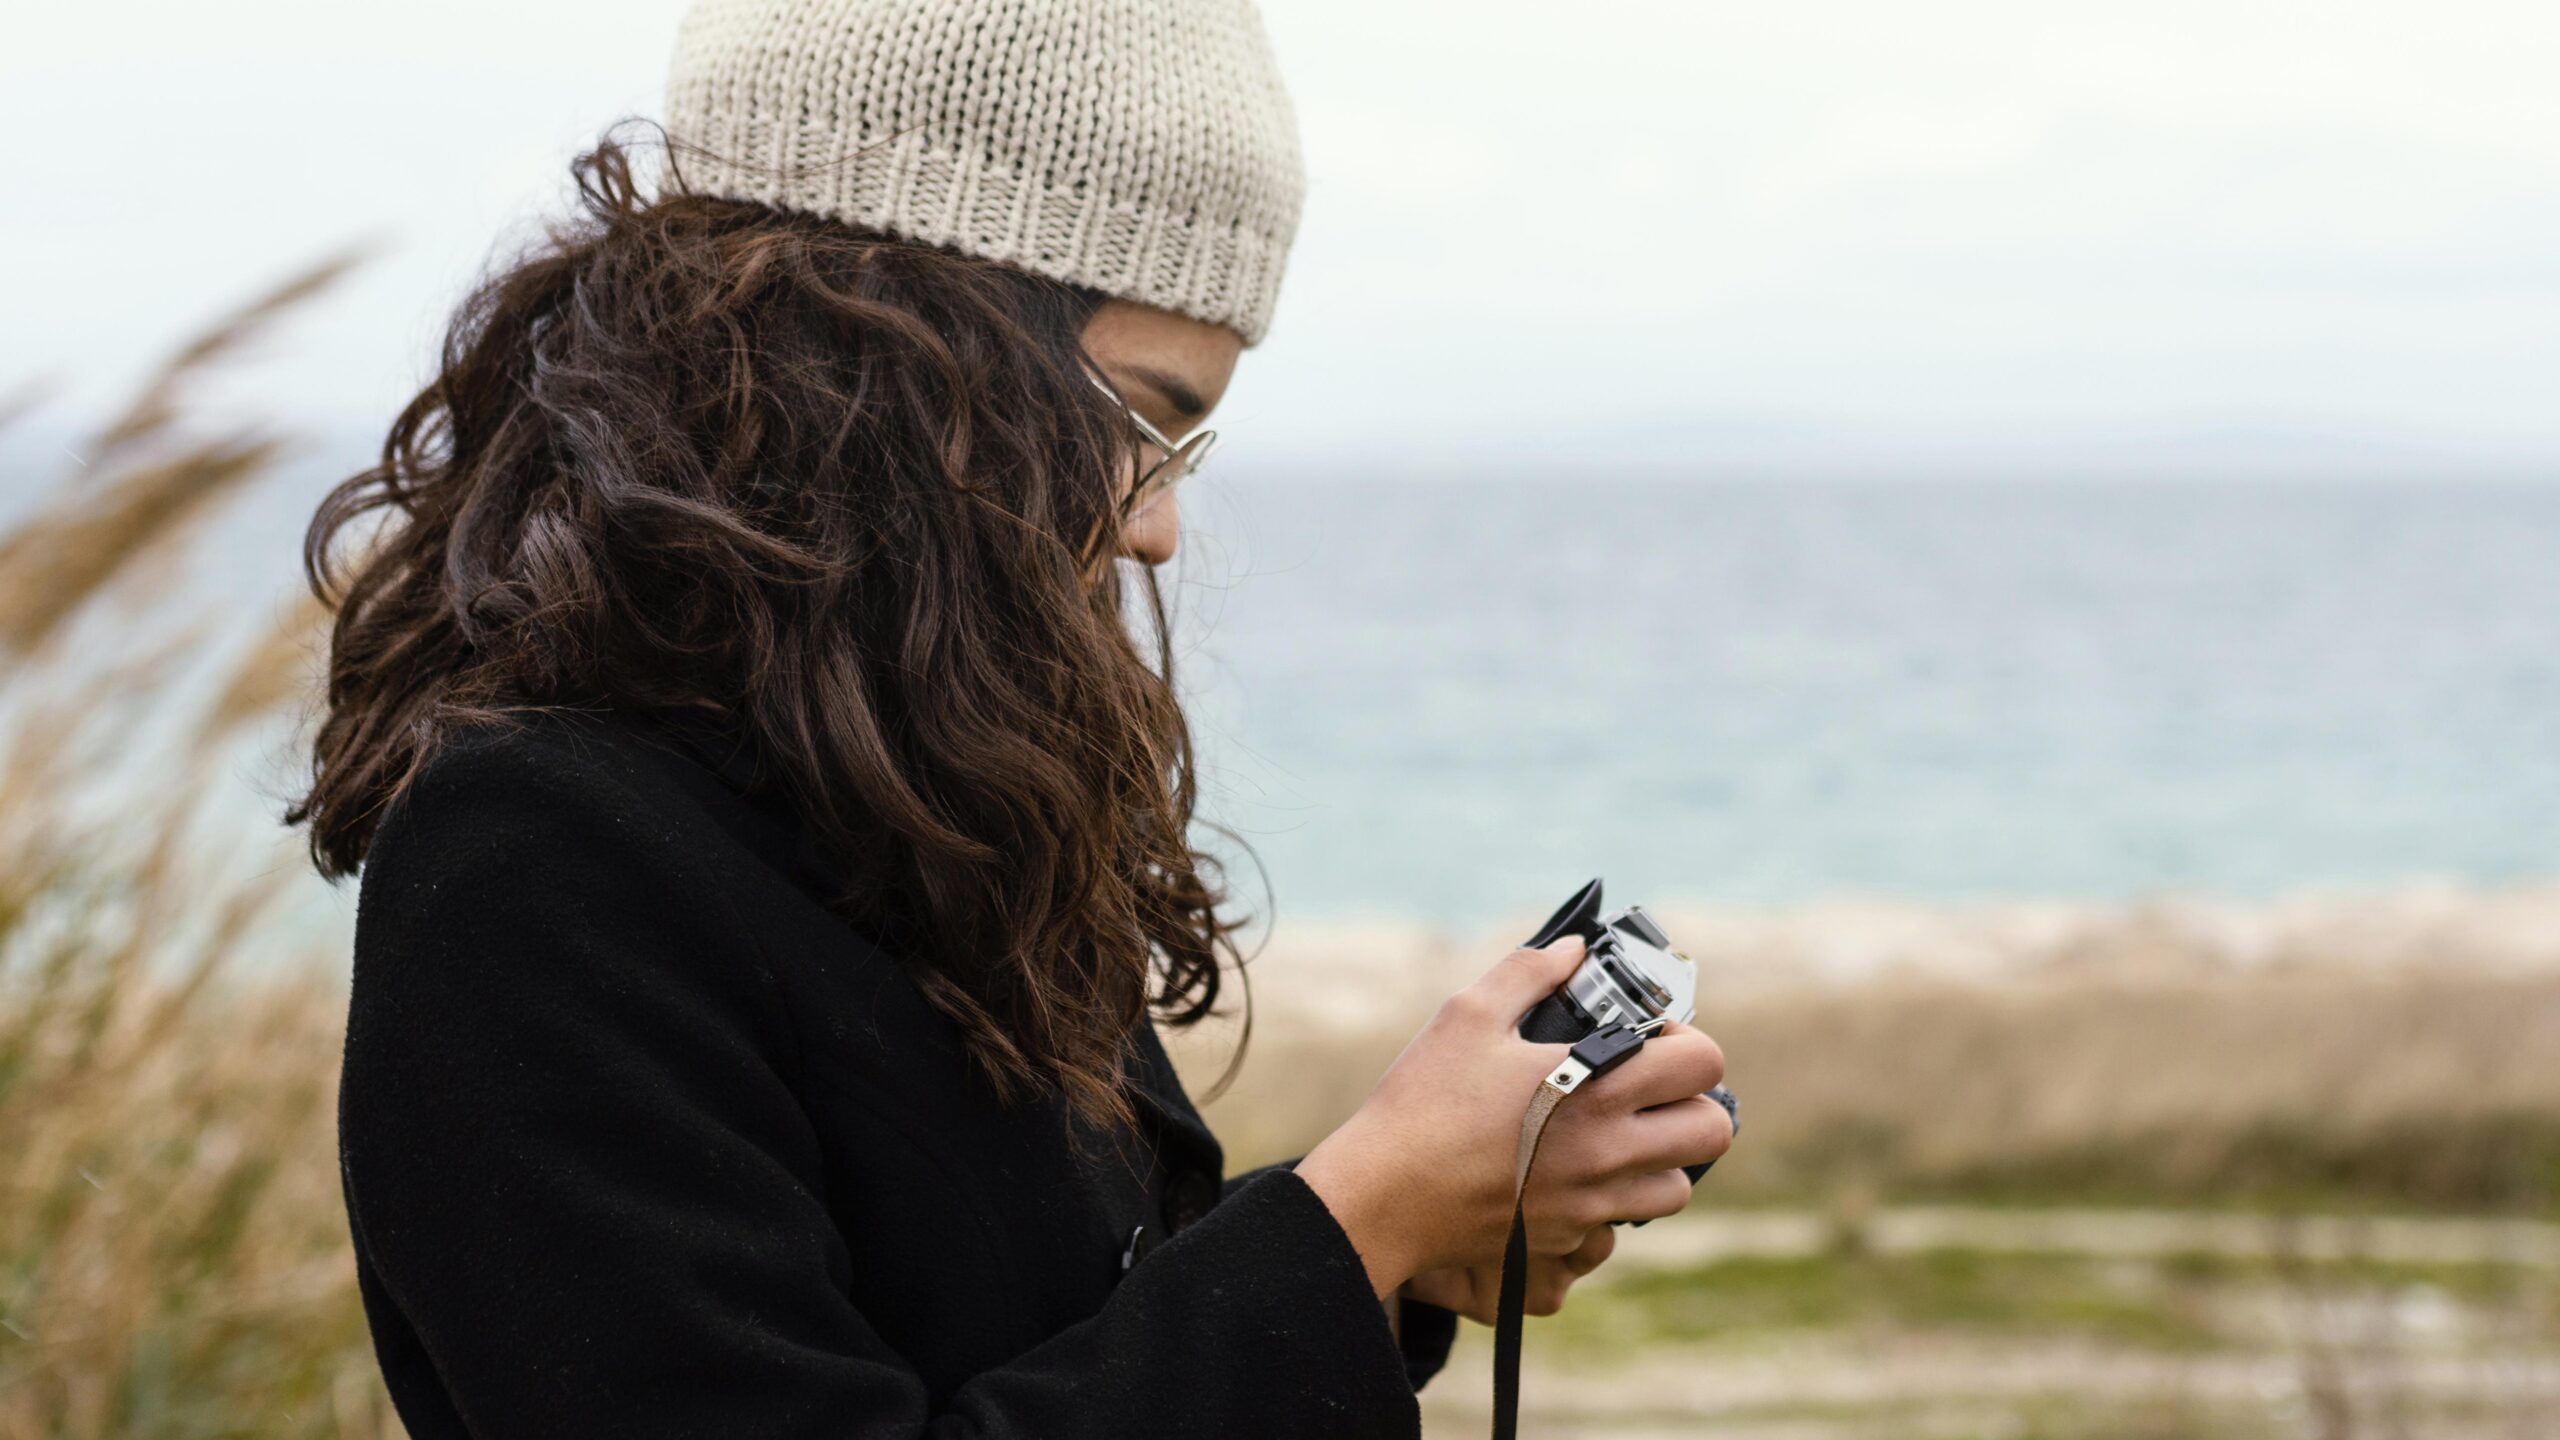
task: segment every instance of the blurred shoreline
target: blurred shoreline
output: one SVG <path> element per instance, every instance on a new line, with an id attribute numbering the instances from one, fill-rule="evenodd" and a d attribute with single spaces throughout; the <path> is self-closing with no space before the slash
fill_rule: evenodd
<path id="1" fill-rule="evenodd" d="M 1758 912 L 1678 903 L 1656 913 L 1701 968 L 1699 1023 L 1723 1043 L 1746 1137 L 1716 1178 L 1717 1194 L 1738 1203 L 1827 1207 L 1859 1195 L 1900 1202 L 2325 1207 L 2560 1216 L 2560 884 L 2491 889 L 2417 884 L 2253 901 L 2164 898 L 2108 904 L 2037 902 L 1934 904 L 1847 899 Z M 1205 1106 L 1239 1165 L 1299 1154 L 1337 1124 L 1444 996 L 1483 973 L 1539 916 L 1472 936 L 1400 919 L 1285 926 L 1251 963 L 1252 1037 L 1231 1089 Z M 1219 1019 L 1171 1038 L 1196 1094 L 1209 1092 L 1235 1049 L 1234 1005 Z"/>
<path id="2" fill-rule="evenodd" d="M 1647 906 L 1700 969 L 1701 1009 L 1734 998 L 1879 985 L 1941 985 L 2006 988 L 2077 983 L 2187 983 L 2229 980 L 2560 977 L 2560 881 L 2496 888 L 2429 880 L 2363 887 L 2323 887 L 2265 899 L 2170 895 L 2121 900 L 1837 898 L 1787 906 L 1726 906 L 1686 899 Z M 1300 1016 L 1319 1025 L 1358 1023 L 1384 1008 L 1421 1009 L 1472 979 L 1544 918 L 1525 909 L 1497 926 L 1465 927 L 1377 912 L 1280 921 L 1250 961 L 1255 1003 L 1264 1016 Z M 1642 901 L 1612 893 L 1612 905 Z"/>

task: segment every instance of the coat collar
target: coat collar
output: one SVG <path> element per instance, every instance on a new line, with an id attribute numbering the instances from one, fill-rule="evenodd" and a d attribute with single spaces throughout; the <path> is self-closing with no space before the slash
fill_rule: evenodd
<path id="1" fill-rule="evenodd" d="M 1175 1150 L 1187 1151 L 1190 1159 L 1214 1177 L 1223 1175 L 1223 1149 L 1192 1103 L 1152 1023 L 1141 1021 L 1133 1033 L 1130 1073 L 1133 1097 L 1142 1117 L 1152 1122 L 1169 1162 Z"/>
<path id="2" fill-rule="evenodd" d="M 672 751 L 718 782 L 718 788 L 740 804 L 716 808 L 721 820 L 762 858 L 822 905 L 831 904 L 838 892 L 836 878 L 810 832 L 777 789 L 748 737 L 701 719 L 679 716 L 652 716 L 637 726 L 647 738 Z"/>

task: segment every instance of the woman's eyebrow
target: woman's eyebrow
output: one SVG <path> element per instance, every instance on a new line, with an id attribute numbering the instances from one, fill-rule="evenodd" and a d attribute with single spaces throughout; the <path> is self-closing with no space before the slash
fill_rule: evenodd
<path id="1" fill-rule="evenodd" d="M 1197 392 L 1178 378 L 1147 366 L 1125 363 L 1120 368 L 1130 376 L 1142 381 L 1154 388 L 1177 413 L 1187 419 L 1196 419 L 1206 414 L 1207 406 Z"/>

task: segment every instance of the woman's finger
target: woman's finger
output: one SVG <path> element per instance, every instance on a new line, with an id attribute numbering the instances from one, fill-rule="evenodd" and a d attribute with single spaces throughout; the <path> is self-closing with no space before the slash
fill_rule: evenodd
<path id="1" fill-rule="evenodd" d="M 1579 1247 L 1559 1258 L 1559 1264 L 1575 1278 L 1590 1274 L 1613 1254 L 1617 1230 L 1605 1225 L 1594 1228 Z"/>
<path id="2" fill-rule="evenodd" d="M 1607 1204 L 1612 1219 L 1622 1221 L 1656 1220 L 1677 1214 L 1687 1206 L 1694 1194 L 1694 1189 L 1685 1172 L 1675 1168 L 1624 1179 L 1610 1186 Z"/>
<path id="3" fill-rule="evenodd" d="M 1560 1268 L 1550 1265 L 1540 1272 L 1534 1273 L 1524 1295 L 1523 1313 L 1530 1316 L 1547 1317 L 1560 1313 L 1573 1278 Z"/>
<path id="4" fill-rule="evenodd" d="M 1721 1104 L 1698 1093 L 1623 1117 L 1616 1128 L 1622 1157 L 1619 1174 L 1632 1175 L 1707 1163 L 1722 1158 L 1734 1141 L 1733 1119 Z"/>
<path id="5" fill-rule="evenodd" d="M 1561 1257 L 1542 1257 L 1533 1263 L 1528 1300 L 1523 1309 L 1529 1314 L 1552 1315 L 1560 1311 L 1573 1284 L 1605 1262 L 1614 1249 L 1616 1233 L 1612 1226 L 1595 1227 L 1581 1247 Z"/>
<path id="6" fill-rule="evenodd" d="M 1574 1253 L 1587 1244 L 1592 1230 L 1607 1227 L 1568 1208 L 1561 1213 L 1547 1217 L 1524 1217 L 1528 1247 L 1533 1264 L 1554 1261 Z M 1597 1211 L 1597 1203 L 1581 1207 L 1588 1211 Z"/>
<path id="7" fill-rule="evenodd" d="M 1567 935 L 1540 949 L 1521 948 L 1508 954 L 1453 1000 L 1516 1029 L 1528 1011 L 1564 985 L 1584 957 L 1585 943 L 1578 936 Z"/>
<path id="8" fill-rule="evenodd" d="M 1722 1082 L 1726 1071 L 1723 1051 L 1711 1037 L 1693 1027 L 1673 1024 L 1654 1036 L 1632 1057 L 1583 1086 L 1585 1104 L 1623 1110 L 1642 1109 L 1701 1094 Z"/>

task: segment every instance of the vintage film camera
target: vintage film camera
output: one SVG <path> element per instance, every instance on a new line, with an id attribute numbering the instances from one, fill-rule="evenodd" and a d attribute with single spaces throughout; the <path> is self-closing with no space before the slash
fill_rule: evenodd
<path id="1" fill-rule="evenodd" d="M 1569 933 L 1583 938 L 1587 955 L 1563 987 L 1528 1012 L 1519 1030 L 1523 1037 L 1538 1042 L 1571 1043 L 1612 1022 L 1634 1026 L 1662 1018 L 1689 1024 L 1695 1017 L 1696 968 L 1641 906 L 1630 906 L 1614 914 L 1602 913 L 1602 881 L 1595 878 L 1554 914 L 1525 944 L 1539 948 Z M 1734 1111 L 1729 1093 L 1720 1086 L 1709 1096 Z M 1686 1169 L 1693 1183 L 1711 1167 L 1711 1163 Z"/>

